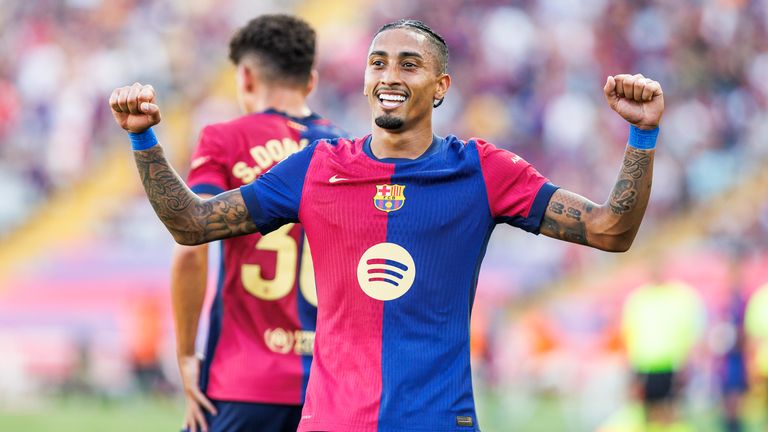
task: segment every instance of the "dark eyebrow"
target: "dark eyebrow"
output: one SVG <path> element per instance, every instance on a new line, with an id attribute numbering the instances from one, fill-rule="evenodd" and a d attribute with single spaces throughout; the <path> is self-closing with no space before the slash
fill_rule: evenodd
<path id="1" fill-rule="evenodd" d="M 398 58 L 413 57 L 423 59 L 423 57 L 420 53 L 416 52 L 405 51 L 403 52 L 398 53 Z M 369 57 L 376 56 L 381 56 L 385 57 L 389 54 L 385 51 L 379 51 L 372 51 L 369 55 Z"/>
<path id="2" fill-rule="evenodd" d="M 423 59 L 423 57 L 420 53 L 416 52 L 400 52 L 399 55 L 400 58 L 409 57 L 413 57 L 421 59 Z"/>

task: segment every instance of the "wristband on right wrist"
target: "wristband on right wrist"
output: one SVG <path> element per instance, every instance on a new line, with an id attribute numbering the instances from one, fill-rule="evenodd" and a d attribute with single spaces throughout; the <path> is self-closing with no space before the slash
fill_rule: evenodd
<path id="1" fill-rule="evenodd" d="M 658 135 L 660 130 L 659 127 L 649 130 L 644 130 L 630 124 L 630 131 L 628 141 L 628 145 L 638 149 L 649 150 L 655 148 Z"/>
<path id="2" fill-rule="evenodd" d="M 128 135 L 130 139 L 132 148 L 135 152 L 136 151 L 146 150 L 158 144 L 158 141 L 152 129 L 150 128 L 143 132 L 137 133 L 129 132 Z"/>

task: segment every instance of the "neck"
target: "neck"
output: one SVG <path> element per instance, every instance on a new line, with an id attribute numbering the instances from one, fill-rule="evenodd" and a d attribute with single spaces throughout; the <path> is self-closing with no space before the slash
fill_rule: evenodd
<path id="1" fill-rule="evenodd" d="M 284 113 L 290 116 L 300 118 L 309 116 L 312 113 L 306 102 L 306 96 L 303 91 L 291 88 L 279 87 L 274 87 L 270 88 L 266 88 L 256 94 L 248 94 L 244 99 L 245 110 L 247 113 L 262 112 L 268 109 L 273 109 Z"/>
<path id="2" fill-rule="evenodd" d="M 392 158 L 411 159 L 416 159 L 427 151 L 432 142 L 433 134 L 431 121 L 427 121 L 418 127 L 402 131 L 395 131 L 379 128 L 374 122 L 370 147 L 373 154 L 380 159 Z"/>

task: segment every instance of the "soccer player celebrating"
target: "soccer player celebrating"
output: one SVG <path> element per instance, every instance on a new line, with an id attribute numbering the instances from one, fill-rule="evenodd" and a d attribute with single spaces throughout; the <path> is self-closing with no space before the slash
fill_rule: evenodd
<path id="1" fill-rule="evenodd" d="M 222 241 L 222 260 L 216 298 L 212 308 L 208 339 L 201 375 L 199 359 L 195 355 L 195 339 L 206 288 L 208 246 L 177 246 L 174 254 L 171 279 L 174 315 L 177 333 L 177 354 L 187 401 L 185 425 L 190 431 L 262 431 L 293 432 L 298 427 L 311 360 L 316 314 L 316 298 L 310 254 L 305 244 L 303 230 L 299 224 L 288 224 L 268 235 L 254 234 Z M 205 127 L 193 156 L 188 181 L 192 191 L 204 198 L 250 183 L 277 163 L 319 138 L 337 138 L 341 132 L 309 109 L 305 100 L 317 80 L 312 70 L 315 53 L 315 32 L 307 23 L 296 17 L 285 15 L 264 15 L 252 20 L 235 34 L 230 43 L 230 58 L 236 67 L 238 100 L 245 115 L 231 121 Z"/>
<path id="2" fill-rule="evenodd" d="M 358 139 L 319 140 L 289 158 L 249 185 L 203 200 L 189 190 L 169 165 L 150 127 L 161 121 L 153 87 L 138 84 L 114 90 L 110 102 L 117 123 L 130 133 L 139 174 L 155 211 L 179 243 L 194 244 L 256 232 L 268 233 L 287 223 L 301 221 L 312 247 L 317 281 L 318 315 L 313 362 L 299 431 L 479 431 L 473 399 L 469 353 L 469 321 L 479 267 L 494 225 L 505 222 L 531 232 L 611 251 L 627 251 L 640 225 L 650 194 L 654 149 L 664 105 L 661 85 L 640 75 L 609 76 L 603 89 L 609 106 L 630 123 L 630 135 L 618 178 L 605 204 L 596 204 L 579 195 L 554 186 L 521 157 L 478 139 L 462 141 L 454 136 L 438 137 L 432 131 L 432 110 L 446 97 L 452 80 L 447 71 L 448 50 L 443 39 L 420 21 L 402 20 L 381 27 L 368 52 L 364 92 L 371 108 L 373 133 Z"/>

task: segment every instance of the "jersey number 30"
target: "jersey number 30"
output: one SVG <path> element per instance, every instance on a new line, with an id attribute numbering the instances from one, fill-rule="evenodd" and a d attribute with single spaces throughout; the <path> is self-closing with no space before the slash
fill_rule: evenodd
<path id="1" fill-rule="evenodd" d="M 300 290 L 306 301 L 312 305 L 317 307 L 317 298 L 313 267 L 309 245 L 305 237 L 303 242 L 301 262 L 297 260 L 299 248 L 296 240 L 290 234 L 295 224 L 287 224 L 260 239 L 255 246 L 258 250 L 272 251 L 276 252 L 276 266 L 274 279 L 270 280 L 262 278 L 261 265 L 257 264 L 243 264 L 241 270 L 241 281 L 246 290 L 257 298 L 270 301 L 281 299 L 290 293 L 296 281 L 297 265 L 300 265 L 299 284 Z"/>

